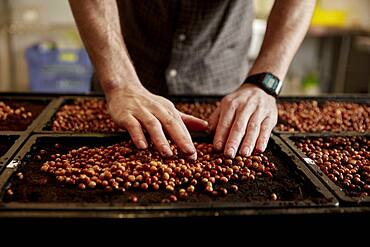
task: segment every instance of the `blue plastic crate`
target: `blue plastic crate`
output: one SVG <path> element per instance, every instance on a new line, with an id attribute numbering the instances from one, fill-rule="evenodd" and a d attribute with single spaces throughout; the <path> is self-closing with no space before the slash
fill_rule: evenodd
<path id="1" fill-rule="evenodd" d="M 65 93 L 90 93 L 92 73 L 93 69 L 87 53 L 84 49 L 60 49 L 42 44 L 37 44 L 27 48 L 25 55 L 28 66 L 29 78 L 29 86 L 31 91 L 36 92 Z"/>

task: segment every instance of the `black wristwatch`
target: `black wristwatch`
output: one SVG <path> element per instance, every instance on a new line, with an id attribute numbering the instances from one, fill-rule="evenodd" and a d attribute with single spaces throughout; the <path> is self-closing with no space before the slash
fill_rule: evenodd
<path id="1" fill-rule="evenodd" d="M 267 72 L 263 72 L 265 73 L 260 73 L 249 76 L 246 78 L 243 84 L 247 83 L 251 83 L 257 85 L 269 94 L 274 96 L 274 97 L 278 96 L 281 90 L 283 82 L 277 77 L 271 73 Z"/>

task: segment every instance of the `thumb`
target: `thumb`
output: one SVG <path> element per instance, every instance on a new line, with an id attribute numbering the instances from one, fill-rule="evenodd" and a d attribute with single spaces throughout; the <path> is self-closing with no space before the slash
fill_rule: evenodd
<path id="1" fill-rule="evenodd" d="M 196 131 L 207 131 L 208 129 L 208 122 L 204 120 L 198 118 L 191 115 L 186 114 L 181 112 L 179 112 L 182 119 L 184 123 L 187 127 L 189 130 Z"/>

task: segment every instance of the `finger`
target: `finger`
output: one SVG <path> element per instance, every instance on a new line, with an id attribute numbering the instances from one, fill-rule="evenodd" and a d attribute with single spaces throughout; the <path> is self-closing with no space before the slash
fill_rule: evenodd
<path id="1" fill-rule="evenodd" d="M 183 113 L 179 111 L 179 113 L 183 122 L 189 130 L 196 131 L 204 131 L 208 130 L 208 122 L 190 115 Z"/>
<path id="2" fill-rule="evenodd" d="M 267 146 L 272 130 L 274 127 L 276 123 L 271 117 L 267 117 L 262 123 L 261 126 L 260 131 L 256 144 L 256 151 L 260 152 L 264 152 Z"/>
<path id="3" fill-rule="evenodd" d="M 177 118 L 185 133 L 191 141 L 191 143 L 194 147 L 194 150 L 196 150 L 194 144 L 192 140 L 192 138 L 183 120 L 182 119 L 180 113 L 182 112 L 176 111 L 177 115 Z M 197 152 L 195 151 L 194 153 L 189 155 L 185 155 L 185 158 L 191 160 L 196 160 L 197 158 Z"/>
<path id="4" fill-rule="evenodd" d="M 209 118 L 208 122 L 209 126 L 209 130 L 212 131 L 214 131 L 216 127 L 219 120 L 220 112 L 220 107 L 221 106 L 217 107 L 215 111 L 213 112 Z"/>
<path id="5" fill-rule="evenodd" d="M 218 123 L 217 124 L 216 130 L 213 143 L 216 150 L 220 151 L 222 150 L 224 146 L 233 121 L 236 109 L 236 104 L 231 101 L 227 101 L 223 104 L 221 104 L 220 114 Z"/>
<path id="6" fill-rule="evenodd" d="M 139 120 L 142 123 L 149 134 L 154 145 L 161 154 L 161 155 L 166 157 L 174 155 L 170 148 L 170 146 L 164 133 L 160 122 L 154 115 L 149 112 L 143 111 L 142 111 L 140 115 L 136 116 Z"/>
<path id="7" fill-rule="evenodd" d="M 126 116 L 124 121 L 122 124 L 127 130 L 129 133 L 133 142 L 138 149 L 146 149 L 148 146 L 145 136 L 141 127 L 140 122 L 131 115 L 127 116 Z"/>
<path id="8" fill-rule="evenodd" d="M 240 107 L 236 112 L 236 116 L 229 134 L 225 147 L 224 152 L 225 156 L 227 156 L 231 158 L 234 158 L 237 151 L 241 142 L 243 137 L 245 136 L 246 130 L 250 117 L 254 111 L 255 109 L 255 105 L 253 104 L 249 104 L 247 103 L 244 107 Z"/>
<path id="9" fill-rule="evenodd" d="M 258 106 L 257 108 L 250 118 L 248 124 L 247 128 L 242 145 L 240 149 L 240 154 L 244 156 L 250 156 L 255 146 L 256 141 L 258 136 L 260 132 L 261 123 L 263 120 L 263 116 L 262 111 Z"/>
<path id="10" fill-rule="evenodd" d="M 160 121 L 163 127 L 180 150 L 186 155 L 193 155 L 196 151 L 190 135 L 184 124 L 182 127 L 183 123 L 180 116 L 175 108 L 174 108 L 166 112 L 159 108 L 156 116 Z"/>

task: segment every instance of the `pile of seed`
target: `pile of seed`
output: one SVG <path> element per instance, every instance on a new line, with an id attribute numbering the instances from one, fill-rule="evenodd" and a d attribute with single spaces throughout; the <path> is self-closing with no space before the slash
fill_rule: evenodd
<path id="1" fill-rule="evenodd" d="M 56 114 L 52 123 L 52 130 L 57 131 L 91 132 L 109 133 L 123 131 L 123 130 L 116 125 L 111 118 L 108 112 L 105 100 L 101 99 L 89 99 L 77 98 L 72 103 L 64 104 Z M 176 108 L 183 112 L 208 121 L 209 117 L 219 104 L 219 102 L 215 103 L 176 103 Z"/>
<path id="2" fill-rule="evenodd" d="M 266 176 L 272 178 L 276 168 L 274 163 L 270 162 L 266 156 L 262 154 L 246 157 L 238 156 L 234 159 L 229 159 L 218 153 L 214 152 L 212 144 L 200 143 L 195 143 L 199 159 L 195 161 L 186 160 L 179 157 L 176 146 L 171 145 L 174 156 L 170 158 L 162 158 L 159 153 L 152 146 L 146 150 L 137 150 L 130 140 L 106 147 L 89 148 L 85 146 L 78 149 L 74 149 L 65 154 L 53 154 L 41 167 L 41 171 L 54 175 L 59 183 L 75 186 L 82 190 L 100 188 L 107 193 L 116 191 L 124 193 L 129 190 L 146 191 L 156 191 L 161 190 L 170 192 L 172 194 L 162 202 L 174 202 L 178 200 L 185 200 L 194 192 L 206 193 L 212 196 L 225 196 L 229 193 L 238 191 L 238 183 L 253 181 L 258 176 Z M 134 196 L 130 201 L 137 202 L 138 198 Z M 61 144 L 56 144 L 59 148 Z M 273 200 L 278 199 L 273 196 Z"/>
<path id="3" fill-rule="evenodd" d="M 18 108 L 13 108 L 10 106 L 1 101 L 0 102 L 0 120 L 4 121 L 7 120 L 22 120 L 27 119 L 32 117 L 32 113 L 28 111 L 22 106 Z"/>
<path id="4" fill-rule="evenodd" d="M 298 139 L 296 142 L 297 147 L 300 149 L 319 166 L 322 171 L 337 185 L 353 194 L 359 194 L 363 196 L 370 194 L 370 141 L 369 137 L 361 136 L 355 137 L 332 137 L 308 139 L 309 138 Z"/>
<path id="5" fill-rule="evenodd" d="M 284 131 L 317 132 L 328 131 L 336 132 L 343 131 L 354 131 L 361 132 L 370 131 L 370 105 L 351 103 L 329 101 L 321 105 L 316 101 L 289 102 L 283 102 L 278 104 L 280 122 L 277 126 L 277 130 Z"/>
<path id="6" fill-rule="evenodd" d="M 52 131 L 63 131 L 86 132 L 92 132 L 109 133 L 113 132 L 122 131 L 113 121 L 108 113 L 105 101 L 101 99 L 84 99 L 78 98 L 72 103 L 63 105 L 60 110 L 56 113 L 55 117 L 52 123 Z"/>
<path id="7" fill-rule="evenodd" d="M 220 102 L 208 103 L 201 103 L 197 102 L 195 103 L 176 103 L 175 105 L 178 110 L 187 114 L 192 115 L 199 118 L 207 121 L 216 108 L 220 105 Z"/>

